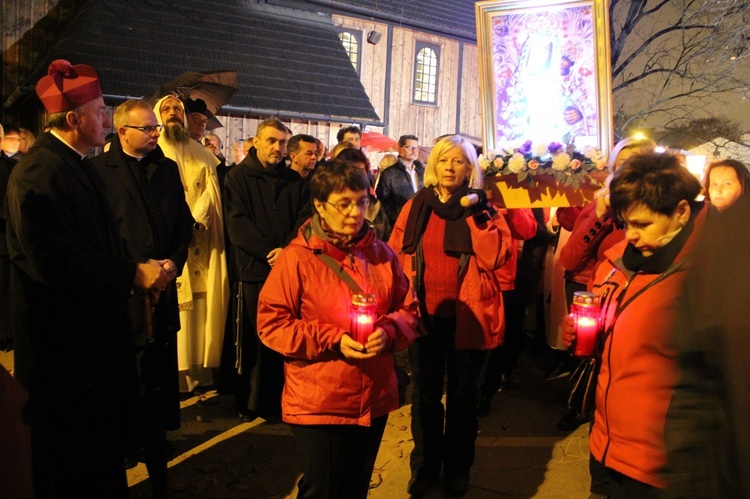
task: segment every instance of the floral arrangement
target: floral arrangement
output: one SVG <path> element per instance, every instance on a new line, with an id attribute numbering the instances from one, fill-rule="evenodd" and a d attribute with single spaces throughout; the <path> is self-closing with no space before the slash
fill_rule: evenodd
<path id="1" fill-rule="evenodd" d="M 518 147 L 489 152 L 478 157 L 479 164 L 486 177 L 510 175 L 516 175 L 519 183 L 525 183 L 530 188 L 535 188 L 537 184 L 536 175 L 550 175 L 562 186 L 577 189 L 585 182 L 595 182 L 588 174 L 592 172 L 604 170 L 607 164 L 600 151 L 591 147 L 586 147 L 582 153 L 575 150 L 575 146 L 570 143 L 567 147 L 559 143 L 541 144 L 532 149 L 532 141 L 527 141 Z"/>

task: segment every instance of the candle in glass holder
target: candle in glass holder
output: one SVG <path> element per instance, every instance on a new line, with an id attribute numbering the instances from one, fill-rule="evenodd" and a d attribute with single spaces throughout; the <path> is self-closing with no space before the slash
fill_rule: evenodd
<path id="1" fill-rule="evenodd" d="M 576 339 L 574 355 L 583 357 L 593 355 L 595 350 L 601 322 L 601 318 L 600 297 L 594 293 L 584 292 L 575 292 L 571 309 L 571 313 L 574 319 L 576 332 Z"/>
<path id="2" fill-rule="evenodd" d="M 374 330 L 374 324 L 377 318 L 377 311 L 374 294 L 368 294 L 363 293 L 359 294 L 354 294 L 352 298 L 352 306 L 350 314 L 350 334 L 354 340 L 364 345 Z"/>

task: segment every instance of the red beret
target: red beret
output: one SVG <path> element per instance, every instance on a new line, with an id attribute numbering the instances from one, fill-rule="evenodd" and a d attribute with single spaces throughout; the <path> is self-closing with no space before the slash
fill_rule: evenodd
<path id="1" fill-rule="evenodd" d="M 40 79 L 36 86 L 36 92 L 46 109 L 48 113 L 55 113 L 74 109 L 102 96 L 101 90 L 97 74 L 91 66 L 79 64 L 74 66 L 66 60 L 59 59 L 52 62 L 48 69 L 48 75 Z"/>

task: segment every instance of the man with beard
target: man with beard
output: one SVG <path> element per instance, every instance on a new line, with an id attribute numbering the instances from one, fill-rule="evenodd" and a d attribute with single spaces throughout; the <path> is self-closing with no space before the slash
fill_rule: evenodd
<path id="1" fill-rule="evenodd" d="M 137 291 L 130 298 L 131 319 L 135 339 L 141 389 L 136 412 L 137 432 L 130 446 L 134 453 L 142 443 L 154 497 L 167 497 L 167 469 L 166 430 L 174 430 L 180 427 L 180 416 L 176 337 L 180 327 L 175 278 L 183 269 L 192 235 L 193 220 L 181 186 L 179 170 L 175 162 L 165 157 L 157 143 L 161 127 L 150 105 L 143 100 L 127 100 L 116 109 L 113 121 L 118 138 L 112 141 L 111 149 L 93 160 L 106 185 L 109 203 L 127 256 L 137 261 L 153 259 L 159 262 L 171 278 L 168 286 L 159 294 Z"/>
<path id="2" fill-rule="evenodd" d="M 171 95 L 159 99 L 154 108 L 158 123 L 164 125 L 164 132 L 159 138 L 158 142 L 165 156 L 175 161 L 178 165 L 187 203 L 195 220 L 186 266 L 177 283 L 181 330 L 177 337 L 181 392 L 192 392 L 197 386 L 213 384 L 211 369 L 219 366 L 228 300 L 228 280 L 225 253 L 222 205 L 216 170 L 219 161 L 214 154 L 189 136 L 184 108 L 181 100 Z"/>
<path id="3" fill-rule="evenodd" d="M 247 157 L 226 175 L 224 190 L 226 222 L 230 243 L 230 277 L 234 298 L 232 312 L 237 319 L 235 343 L 237 347 L 234 357 L 225 356 L 225 364 L 235 365 L 237 369 L 235 380 L 235 397 L 239 416 L 248 421 L 259 415 L 265 417 L 278 417 L 280 413 L 280 401 L 284 378 L 283 361 L 280 355 L 261 344 L 258 339 L 256 317 L 259 292 L 282 249 L 296 236 L 299 227 L 312 214 L 307 183 L 296 173 L 285 165 L 283 160 L 287 142 L 287 127 L 275 118 L 260 122 Z"/>
<path id="4" fill-rule="evenodd" d="M 115 229 L 103 184 L 86 155 L 90 148 L 102 146 L 110 124 L 96 72 L 89 66 L 55 60 L 35 88 L 49 115 L 50 132 L 42 134 L 32 150 L 14 168 L 8 184 L 6 203 L 8 240 L 13 285 L 11 310 L 15 336 L 15 374 L 30 396 L 22 412 L 31 429 L 34 497 L 89 497 L 128 498 L 124 465 L 123 416 L 137 384 L 133 340 L 127 301 L 133 287 L 159 294 L 169 283 L 168 273 L 154 259 L 139 263 L 124 256 Z"/>

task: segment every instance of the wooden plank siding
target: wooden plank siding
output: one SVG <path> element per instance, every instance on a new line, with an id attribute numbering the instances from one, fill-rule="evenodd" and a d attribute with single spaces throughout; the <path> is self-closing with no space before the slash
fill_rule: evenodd
<path id="1" fill-rule="evenodd" d="M 476 45 L 459 42 L 450 38 L 394 25 L 391 49 L 390 100 L 387 113 L 385 112 L 384 91 L 387 64 L 388 32 L 387 25 L 367 20 L 337 15 L 332 15 L 334 24 L 361 33 L 362 37 L 360 79 L 375 109 L 384 120 L 387 115 L 388 136 L 396 138 L 404 134 L 418 135 L 423 145 L 432 145 L 434 138 L 445 134 L 458 132 L 475 137 L 481 137 L 477 51 Z M 417 42 L 423 42 L 440 47 L 437 105 L 418 104 L 413 102 L 414 80 L 414 68 Z M 373 45 L 366 42 L 367 33 L 373 29 L 384 35 L 379 44 Z M 463 58 L 459 57 L 459 50 L 463 50 Z M 459 59 L 463 66 L 459 69 Z M 461 83 L 459 96 L 459 77 Z M 456 130 L 457 120 L 460 125 Z"/>

